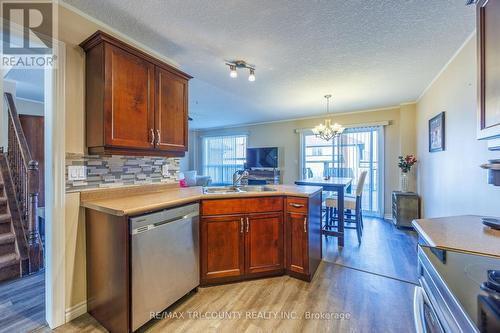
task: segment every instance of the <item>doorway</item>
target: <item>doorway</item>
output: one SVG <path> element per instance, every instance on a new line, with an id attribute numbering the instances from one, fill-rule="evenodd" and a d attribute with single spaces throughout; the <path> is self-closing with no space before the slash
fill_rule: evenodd
<path id="1" fill-rule="evenodd" d="M 364 215 L 382 217 L 383 207 L 383 126 L 347 128 L 342 135 L 331 140 L 327 141 L 317 137 L 310 131 L 303 132 L 302 143 L 302 152 L 303 178 L 328 176 L 353 178 L 351 192 L 356 192 L 356 185 L 362 172 L 367 170 L 367 177 L 363 188 L 362 207 Z"/>

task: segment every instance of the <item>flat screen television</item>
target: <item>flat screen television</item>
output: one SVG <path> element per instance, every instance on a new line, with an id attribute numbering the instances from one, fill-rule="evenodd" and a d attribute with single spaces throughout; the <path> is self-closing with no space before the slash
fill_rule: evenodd
<path id="1" fill-rule="evenodd" d="M 247 148 L 246 155 L 246 164 L 247 168 L 278 168 L 278 147 L 267 147 L 265 148 Z"/>

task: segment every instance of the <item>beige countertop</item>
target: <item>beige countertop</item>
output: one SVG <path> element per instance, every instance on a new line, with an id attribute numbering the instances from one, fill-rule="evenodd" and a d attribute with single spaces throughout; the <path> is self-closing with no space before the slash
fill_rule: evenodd
<path id="1" fill-rule="evenodd" d="M 500 231 L 492 229 L 482 224 L 481 216 L 468 215 L 461 216 L 414 220 L 413 224 L 416 230 L 426 243 L 430 246 L 445 250 L 452 250 L 469 253 L 500 257 Z"/>
<path id="2" fill-rule="evenodd" d="M 104 189 L 86 192 L 81 194 L 81 206 L 87 208 L 118 216 L 131 215 L 135 215 L 147 212 L 166 208 L 197 201 L 203 199 L 237 198 L 250 197 L 273 196 L 291 196 L 310 197 L 323 189 L 321 187 L 311 186 L 281 185 L 268 185 L 277 191 L 259 192 L 227 193 L 223 194 L 204 194 L 201 187 L 180 188 L 176 186 L 152 187 L 144 186 L 122 190 L 118 189 Z"/>

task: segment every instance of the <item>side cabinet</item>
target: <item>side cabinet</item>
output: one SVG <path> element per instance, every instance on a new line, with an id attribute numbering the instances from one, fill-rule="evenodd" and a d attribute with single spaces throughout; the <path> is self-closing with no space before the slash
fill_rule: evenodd
<path id="1" fill-rule="evenodd" d="M 318 194 L 308 198 L 300 197 L 287 197 L 285 203 L 285 215 L 286 219 L 285 224 L 286 243 L 285 247 L 286 251 L 286 271 L 290 275 L 303 280 L 310 281 L 318 267 L 322 257 L 321 217 L 321 192 L 316 193 Z"/>

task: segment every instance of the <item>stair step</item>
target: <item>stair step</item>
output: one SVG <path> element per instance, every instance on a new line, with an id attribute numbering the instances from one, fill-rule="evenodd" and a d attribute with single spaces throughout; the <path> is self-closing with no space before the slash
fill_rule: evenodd
<path id="1" fill-rule="evenodd" d="M 3 255 L 7 254 L 16 253 L 15 239 L 15 235 L 11 232 L 8 233 L 0 234 L 0 256 Z"/>
<path id="2" fill-rule="evenodd" d="M 7 202 L 8 204 L 7 198 L 0 198 L 0 214 L 5 214 L 7 211 Z"/>
<path id="3" fill-rule="evenodd" d="M 11 231 L 11 215 L 9 214 L 0 214 L 0 234 L 6 233 L 10 233 Z"/>
<path id="4" fill-rule="evenodd" d="M 19 263 L 19 258 L 18 260 L 17 254 L 13 253 L 8 253 L 10 254 L 1 255 L 0 258 L 0 269 L 14 264 Z"/>
<path id="5" fill-rule="evenodd" d="M 4 244 L 13 243 L 15 240 L 15 235 L 12 233 L 2 233 L 4 234 L 0 234 L 0 246 Z"/>
<path id="6" fill-rule="evenodd" d="M 4 281 L 21 277 L 20 270 L 20 265 L 18 257 L 15 253 L 9 253 L 11 254 L 0 255 L 0 281 Z"/>

